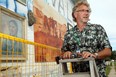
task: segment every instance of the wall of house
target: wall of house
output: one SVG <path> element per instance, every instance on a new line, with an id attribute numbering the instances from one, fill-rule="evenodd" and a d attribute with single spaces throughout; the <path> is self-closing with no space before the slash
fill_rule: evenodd
<path id="1" fill-rule="evenodd" d="M 72 4 L 71 0 L 41 0 L 43 1 L 48 5 L 50 6 L 55 10 L 62 16 L 63 16 L 68 24 L 73 25 L 74 25 L 74 23 L 72 19 L 71 12 L 72 12 L 73 2 Z M 22 16 L 26 17 L 26 21 L 28 21 L 27 15 L 28 11 L 28 10 L 32 10 L 33 12 L 33 0 L 28 0 L 26 1 L 26 5 L 22 4 L 17 0 L 0 0 L 0 5 L 11 10 L 12 11 L 21 15 Z M 26 22 L 27 23 L 26 27 L 27 25 L 26 29 L 27 27 L 26 33 L 27 33 L 26 37 L 27 35 L 27 39 L 32 41 L 35 39 L 31 37 L 34 37 L 33 33 L 34 31 L 33 26 L 28 26 L 28 23 Z"/>
<path id="2" fill-rule="evenodd" d="M 35 23 L 31 26 L 29 26 L 28 21 L 29 20 L 27 14 L 30 9 L 33 12 L 34 16 L 37 16 L 34 14 L 36 14 L 34 10 L 34 7 L 38 8 L 36 9 L 42 11 L 42 13 L 46 16 L 48 17 L 46 18 L 54 18 L 51 20 L 57 22 L 57 26 L 58 24 L 61 29 L 62 26 L 66 26 L 62 28 L 69 28 L 69 23 L 70 25 L 74 25 L 74 24 L 72 20 L 72 16 L 71 16 L 73 4 L 71 1 L 72 0 L 26 0 L 26 4 L 23 4 L 17 0 L 0 0 L 0 6 L 2 6 L 18 14 L 23 17 L 25 17 L 25 22 L 26 20 L 24 27 L 25 25 L 25 35 L 24 35 L 27 40 L 39 43 L 40 43 L 42 42 L 35 41 L 35 39 L 37 35 L 35 34 L 34 34 L 36 30 L 35 24 L 36 24 L 37 21 Z M 5 63 L 4 62 L 2 66 L 12 66 L 19 65 L 24 66 L 18 69 L 21 69 L 24 74 L 22 77 L 34 77 L 34 76 L 36 73 L 37 68 L 39 68 L 39 70 L 43 69 L 42 70 L 44 71 L 38 71 L 42 74 L 38 77 L 51 77 L 51 75 L 47 76 L 46 74 L 45 76 L 45 71 L 49 71 L 52 75 L 53 70 L 51 69 L 54 64 L 55 68 L 52 69 L 54 69 L 58 68 L 54 62 L 54 61 L 50 59 L 45 63 L 44 63 L 40 61 L 35 61 L 35 55 L 29 55 L 31 54 L 35 54 L 34 46 L 29 45 L 27 50 L 28 54 L 27 53 L 28 59 L 24 62 L 20 63 L 20 61 L 17 65 L 17 62 L 12 63 L 14 62 L 13 61 L 10 63 L 11 62 Z M 53 44 L 46 42 L 48 43 L 42 43 L 44 44 L 48 44 L 46 45 L 52 46 L 57 48 L 61 47 L 61 44 L 58 43 L 58 46 L 54 46 L 54 41 Z M 54 37 L 51 39 L 53 39 L 57 38 L 59 39 L 55 41 L 58 41 L 60 38 L 60 40 L 64 40 L 62 38 L 57 36 L 56 38 L 56 36 L 52 34 L 52 36 L 50 34 L 49 37 Z M 45 10 L 40 10 L 41 6 L 45 8 L 43 9 Z M 40 20 L 39 19 L 38 17 L 35 17 L 36 19 L 36 20 Z M 45 69 L 48 68 L 51 70 L 51 71 Z M 35 3 L 37 2 L 43 2 L 41 3 Z M 45 7 L 41 4 L 44 4 L 46 7 Z M 52 65 L 48 67 L 47 65 Z M 56 75 L 52 77 L 57 77 Z M 29 73 L 32 72 L 33 72 L 34 70 L 34 73 Z M 60 29 L 60 31 L 64 31 L 62 30 Z M 48 9 L 47 7 L 49 7 Z M 52 41 L 54 40 L 50 40 Z M 51 61 L 53 62 L 50 62 Z M 28 75 L 25 75 L 26 74 Z"/>

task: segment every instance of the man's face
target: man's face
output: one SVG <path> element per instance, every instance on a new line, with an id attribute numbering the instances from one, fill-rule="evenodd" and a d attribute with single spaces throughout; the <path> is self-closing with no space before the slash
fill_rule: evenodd
<path id="1" fill-rule="evenodd" d="M 75 17 L 77 22 L 86 23 L 89 21 L 90 11 L 90 9 L 85 5 L 80 5 L 76 10 L 74 14 Z"/>
<path id="2" fill-rule="evenodd" d="M 17 35 L 17 26 L 15 24 L 11 22 L 9 28 L 10 35 L 15 36 Z"/>

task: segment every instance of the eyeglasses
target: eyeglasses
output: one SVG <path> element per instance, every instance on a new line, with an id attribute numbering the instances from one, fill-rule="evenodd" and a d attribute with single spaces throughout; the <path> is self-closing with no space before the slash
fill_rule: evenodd
<path id="1" fill-rule="evenodd" d="M 90 13 L 91 11 L 92 10 L 87 10 L 81 9 L 83 10 L 78 10 L 75 12 L 85 12 Z"/>

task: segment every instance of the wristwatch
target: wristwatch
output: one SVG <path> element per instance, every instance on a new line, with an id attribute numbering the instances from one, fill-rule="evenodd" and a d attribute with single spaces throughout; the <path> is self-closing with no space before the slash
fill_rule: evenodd
<path id="1" fill-rule="evenodd" d="M 98 53 L 94 53 L 96 57 L 97 59 L 98 57 Z"/>

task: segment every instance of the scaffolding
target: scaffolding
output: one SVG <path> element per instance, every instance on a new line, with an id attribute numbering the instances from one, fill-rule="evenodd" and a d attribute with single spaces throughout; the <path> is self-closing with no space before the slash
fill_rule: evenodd
<path id="1" fill-rule="evenodd" d="M 98 71 L 94 58 L 90 57 L 86 59 L 82 58 L 66 59 L 63 59 L 59 60 L 60 67 L 62 67 L 62 72 L 61 72 L 63 76 L 64 77 L 86 77 L 84 76 L 89 77 L 99 77 Z M 68 68 L 67 64 L 68 62 L 74 65 L 71 65 L 75 67 L 76 65 L 77 67 L 77 63 L 84 62 L 88 62 L 89 64 L 89 71 L 85 70 L 87 71 L 82 71 L 78 70 L 78 72 L 73 69 L 75 68 L 72 68 L 73 71 L 72 72 L 68 72 Z M 79 65 L 78 68 L 75 69 L 79 69 Z M 83 67 L 83 69 L 84 69 L 84 68 Z"/>
<path id="2" fill-rule="evenodd" d="M 94 59 L 93 58 L 91 59 L 69 59 L 59 60 L 59 63 L 58 63 L 55 61 L 57 56 L 61 56 L 62 53 L 61 53 L 60 49 L 53 47 L 37 43 L 23 39 L 15 37 L 5 34 L 0 33 L 0 77 L 75 77 L 79 75 L 79 73 L 77 74 L 73 73 L 72 68 L 72 62 L 77 61 L 75 62 L 82 61 L 89 61 L 90 67 L 90 71 L 89 73 L 85 73 L 84 76 L 86 75 L 88 77 L 99 77 L 98 74 L 99 73 L 95 70 L 97 69 L 95 63 Z M 3 41 L 6 41 L 6 45 L 12 44 L 11 45 L 11 51 L 8 46 L 4 46 L 5 42 Z M 62 63 L 65 63 L 66 61 L 67 71 L 62 65 Z M 13 43 L 17 42 L 16 43 L 16 44 Z M 11 41 L 10 43 L 8 42 Z M 4 48 L 5 47 L 7 48 Z"/>
<path id="3" fill-rule="evenodd" d="M 37 43 L 23 39 L 15 37 L 5 34 L 0 33 L 0 46 L 1 44 L 0 49 L 0 77 L 61 77 L 61 70 L 59 66 L 55 61 L 55 57 L 61 54 L 61 53 L 60 49 L 58 49 L 54 47 L 49 46 Z M 6 42 L 6 44 L 9 45 L 8 42 L 11 41 L 11 48 L 12 48 L 10 51 L 8 46 L 4 46 L 6 47 L 6 51 L 3 45 L 5 40 Z M 18 44 L 14 45 L 15 41 Z M 44 52 L 49 52 L 49 54 L 48 54 Z M 20 48 L 22 49 L 19 49 Z"/>

